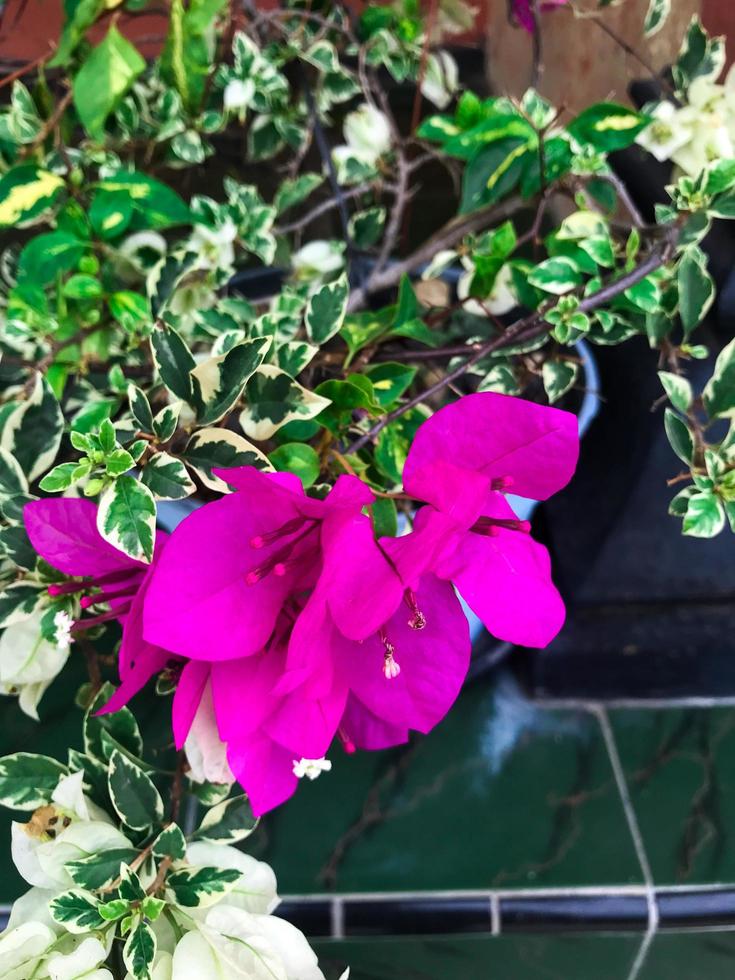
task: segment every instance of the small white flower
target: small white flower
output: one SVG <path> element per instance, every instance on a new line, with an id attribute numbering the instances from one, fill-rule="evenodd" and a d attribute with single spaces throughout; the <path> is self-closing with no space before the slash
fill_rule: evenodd
<path id="1" fill-rule="evenodd" d="M 300 779 L 306 777 L 310 780 L 315 780 L 323 772 L 329 772 L 332 768 L 332 764 L 330 760 L 323 758 L 314 760 L 303 758 L 300 760 L 294 760 L 293 765 L 293 772 L 296 777 Z"/>
<path id="2" fill-rule="evenodd" d="M 459 76 L 457 63 L 447 51 L 441 51 L 430 55 L 427 61 L 425 74 L 421 84 L 421 91 L 425 98 L 442 110 L 451 102 L 452 98 L 458 87 Z"/>
<path id="3" fill-rule="evenodd" d="M 255 93 L 255 87 L 254 82 L 250 79 L 245 80 L 235 79 L 231 79 L 226 86 L 224 91 L 223 102 L 225 110 L 230 111 L 237 111 L 248 108 Z"/>
<path id="4" fill-rule="evenodd" d="M 72 640 L 72 635 L 71 631 L 74 621 L 69 614 L 61 610 L 54 615 L 54 623 L 56 634 L 56 639 L 57 647 L 60 651 L 64 652 L 68 651 Z"/>
<path id="5" fill-rule="evenodd" d="M 227 218 L 220 226 L 213 228 L 203 224 L 196 224 L 188 243 L 188 249 L 197 253 L 200 268 L 215 269 L 232 267 L 235 259 L 234 243 L 238 234 L 238 229 L 232 218 Z"/>

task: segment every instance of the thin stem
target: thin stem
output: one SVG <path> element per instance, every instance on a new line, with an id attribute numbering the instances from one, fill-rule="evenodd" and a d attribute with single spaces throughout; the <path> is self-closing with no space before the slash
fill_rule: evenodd
<path id="1" fill-rule="evenodd" d="M 542 335 L 552 328 L 543 318 L 556 299 L 535 312 L 509 326 L 502 335 L 479 346 L 469 358 L 428 388 L 383 417 L 346 449 L 345 454 L 355 453 L 373 441 L 380 432 L 389 424 L 463 376 L 469 369 L 489 354 L 522 341 L 526 341 Z M 678 235 L 678 228 L 676 234 L 671 237 L 662 248 L 656 248 L 647 259 L 629 272 L 579 301 L 579 312 L 591 312 L 619 295 L 645 278 L 668 261 L 673 253 Z"/>
<path id="2" fill-rule="evenodd" d="M 676 104 L 681 105 L 673 88 L 666 78 L 655 67 L 646 57 L 641 54 L 620 35 L 604 21 L 603 17 L 592 15 L 591 20 L 627 54 L 635 60 L 648 72 L 652 79 L 663 87 Z"/>

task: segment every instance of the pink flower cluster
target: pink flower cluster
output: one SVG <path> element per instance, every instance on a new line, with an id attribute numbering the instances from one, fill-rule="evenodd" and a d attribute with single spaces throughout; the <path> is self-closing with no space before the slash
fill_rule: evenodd
<path id="1" fill-rule="evenodd" d="M 530 33 L 534 33 L 536 27 L 534 13 L 534 5 L 533 0 L 512 0 L 512 9 L 513 15 L 517 21 L 524 29 Z M 567 4 L 568 0 L 542 0 L 538 5 L 539 12 L 547 12 Z"/>
<path id="2" fill-rule="evenodd" d="M 367 511 L 375 496 L 356 476 L 341 476 L 324 500 L 306 496 L 298 479 L 289 473 L 263 473 L 249 467 L 218 472 L 235 491 L 194 511 L 165 541 L 162 534 L 150 567 L 131 560 L 107 544 L 96 531 L 96 507 L 86 500 L 39 500 L 26 505 L 25 522 L 33 546 L 54 568 L 85 580 L 52 587 L 57 592 L 85 591 L 82 607 L 104 604 L 106 611 L 74 624 L 78 630 L 115 617 L 124 628 L 119 663 L 121 685 L 105 710 L 117 710 L 153 676 L 174 661 L 180 672 L 172 710 L 176 745 L 183 746 L 200 705 L 213 705 L 220 740 L 226 744 L 228 764 L 248 794 L 254 811 L 259 815 L 287 799 L 296 788 L 295 761 L 322 758 L 337 737 L 348 751 L 382 748 L 406 742 L 410 730 L 428 733 L 444 716 L 456 698 L 467 671 L 470 649 L 467 620 L 457 596 L 458 592 L 495 636 L 520 645 L 544 646 L 556 635 L 564 620 L 563 602 L 551 581 L 548 552 L 530 536 L 528 523 L 517 518 L 505 497 L 507 491 L 542 501 L 566 484 L 575 469 L 578 450 L 577 419 L 568 413 L 496 394 L 469 395 L 437 412 L 419 429 L 404 468 L 404 489 L 420 506 L 410 534 L 376 540 Z"/>

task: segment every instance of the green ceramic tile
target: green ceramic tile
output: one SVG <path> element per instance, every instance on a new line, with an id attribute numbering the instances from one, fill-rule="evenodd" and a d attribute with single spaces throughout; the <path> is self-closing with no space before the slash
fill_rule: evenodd
<path id="1" fill-rule="evenodd" d="M 638 980 L 731 980 L 735 973 L 735 932 L 707 932 L 686 934 L 661 934 L 655 939 Z"/>
<path id="2" fill-rule="evenodd" d="M 733 759 L 735 755 L 735 709 L 621 710 L 611 712 L 611 721 L 656 884 L 735 882 L 735 839 L 731 833 L 735 822 L 735 780 L 733 776 Z"/>
<path id="3" fill-rule="evenodd" d="M 625 980 L 640 944 L 640 937 L 584 934 L 575 936 L 520 935 L 480 938 L 473 937 L 347 940 L 339 942 L 325 941 L 315 945 L 327 980 L 337 980 L 345 966 L 350 965 L 350 980 L 505 980 Z M 680 980 L 678 974 L 671 974 L 666 980 Z"/>
<path id="4" fill-rule="evenodd" d="M 334 752 L 334 771 L 300 788 L 295 798 L 265 821 L 255 843 L 259 854 L 274 864 L 282 893 L 304 893 L 326 888 L 353 891 L 535 887 L 640 883 L 640 873 L 596 720 L 584 712 L 537 710 L 522 697 L 508 677 L 494 685 L 485 680 L 469 685 L 445 721 L 428 737 L 416 739 L 410 747 L 388 753 L 347 757 Z"/>

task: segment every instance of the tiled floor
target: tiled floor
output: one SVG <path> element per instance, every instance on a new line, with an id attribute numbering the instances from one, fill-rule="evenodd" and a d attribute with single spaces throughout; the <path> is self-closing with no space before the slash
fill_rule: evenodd
<path id="1" fill-rule="evenodd" d="M 735 883 L 735 780 L 731 777 L 735 745 L 735 707 L 672 706 L 604 707 L 596 703 L 529 702 L 509 671 L 471 682 L 445 722 L 429 736 L 390 753 L 335 755 L 333 772 L 301 787 L 294 800 L 263 821 L 246 848 L 274 864 L 283 896 L 323 895 L 327 903 L 310 906 L 309 917 L 298 901 L 290 907 L 312 935 L 347 937 L 318 941 L 329 980 L 338 977 L 341 962 L 352 964 L 352 980 L 472 980 L 498 977 L 504 980 L 724 980 L 735 975 L 735 932 L 657 933 L 657 892 Z M 40 727 L 5 705 L 5 744 L 31 751 L 54 751 L 60 740 L 77 738 L 79 715 L 59 689 L 51 688 Z M 709 895 L 717 907 L 710 920 L 735 924 L 735 896 Z M 22 885 L 8 866 L 2 876 L 3 902 L 12 901 Z M 164 721 L 159 703 L 138 707 L 156 727 Z M 672 928 L 670 902 L 660 899 L 662 925 Z M 579 901 L 585 903 L 588 933 L 580 933 Z M 395 896 L 390 907 L 374 895 Z M 557 903 L 550 918 L 548 901 Z"/>

